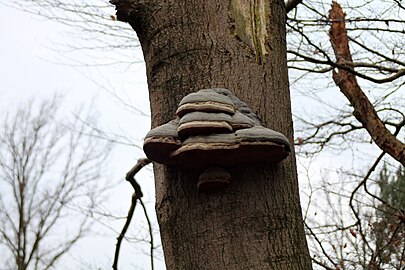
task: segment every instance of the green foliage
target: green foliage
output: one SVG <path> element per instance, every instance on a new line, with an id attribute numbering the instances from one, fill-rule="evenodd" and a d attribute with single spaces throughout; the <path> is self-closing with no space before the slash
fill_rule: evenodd
<path id="1" fill-rule="evenodd" d="M 379 175 L 379 178 L 377 182 L 380 190 L 380 194 L 377 194 L 380 199 L 380 203 L 376 207 L 376 214 L 377 220 L 371 223 L 371 233 L 375 247 L 373 258 L 375 265 L 393 267 L 389 269 L 401 269 L 403 262 L 403 251 L 405 247 L 405 242 L 403 241 L 405 234 L 405 226 L 399 217 L 402 216 L 405 208 L 405 171 L 403 167 L 399 167 L 395 173 L 389 170 L 385 164 Z"/>
<path id="2" fill-rule="evenodd" d="M 381 170 L 379 179 L 377 182 L 379 186 L 380 190 L 380 197 L 383 202 L 379 207 L 386 208 L 390 206 L 392 209 L 405 210 L 405 168 L 401 166 L 397 170 L 395 174 L 394 174 L 388 170 L 385 164 L 382 170 Z M 382 209 L 384 213 L 388 213 L 393 212 L 386 209 Z"/>

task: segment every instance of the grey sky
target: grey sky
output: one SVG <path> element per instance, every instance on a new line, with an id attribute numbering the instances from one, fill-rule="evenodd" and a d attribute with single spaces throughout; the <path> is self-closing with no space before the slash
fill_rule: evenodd
<path id="1" fill-rule="evenodd" d="M 63 94 L 65 98 L 61 112 L 68 117 L 81 105 L 93 105 L 92 111 L 99 116 L 100 127 L 108 131 L 112 131 L 130 138 L 139 147 L 117 146 L 110 171 L 105 172 L 112 182 L 118 183 L 111 193 L 106 207 L 116 215 L 126 216 L 133 190 L 128 183 L 123 180 L 124 175 L 143 154 L 140 148 L 143 136 L 150 128 L 149 118 L 129 111 L 114 95 L 109 94 L 106 90 L 112 91 L 147 114 L 149 110 L 146 81 L 143 63 L 133 65 L 127 71 L 122 67 L 110 66 L 89 68 L 66 65 L 66 63 L 74 63 L 75 59 L 84 60 L 90 56 L 76 52 L 65 54 L 54 50 L 71 38 L 66 33 L 67 28 L 61 24 L 46 20 L 0 5 L 0 17 L 2 42 L 0 42 L 0 111 L 4 115 L 5 111 L 14 109 L 29 99 L 35 97 L 36 99 L 49 98 L 57 92 Z M 68 258 L 62 262 L 61 269 L 79 269 L 79 265 L 86 269 L 85 263 L 107 269 L 111 267 L 117 234 L 106 226 L 113 226 L 117 231 L 121 230 L 123 220 L 112 222 L 104 220 L 102 224 L 96 224 L 94 235 L 79 243 Z M 124 243 L 122 247 L 120 265 L 122 269 L 148 269 L 150 259 L 144 252 L 149 249 L 141 243 Z M 150 212 L 154 212 L 154 185 L 150 167 L 139 174 L 137 178 L 142 186 Z M 139 208 L 129 235 L 139 234 L 139 227 L 146 224 Z M 157 269 L 163 269 L 162 263 L 157 262 Z M 100 61 L 108 56 L 99 55 Z M 73 59 L 73 61 L 64 61 L 65 57 Z M 141 236 L 147 233 L 141 231 Z M 105 89 L 96 84 L 102 85 Z"/>

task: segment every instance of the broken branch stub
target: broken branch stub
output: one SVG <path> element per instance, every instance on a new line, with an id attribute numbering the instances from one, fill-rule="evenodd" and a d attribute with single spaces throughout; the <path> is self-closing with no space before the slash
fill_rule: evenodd
<path id="1" fill-rule="evenodd" d="M 156 162 L 167 165 L 175 165 L 192 168 L 203 168 L 207 169 L 201 176 L 198 183 L 199 190 L 223 187 L 229 183 L 230 177 L 229 173 L 225 173 L 223 168 L 238 165 L 262 162 L 277 163 L 286 158 L 291 151 L 290 144 L 286 137 L 280 133 L 260 125 L 260 120 L 245 103 L 241 101 L 227 89 L 215 88 L 201 90 L 195 93 L 190 94 L 183 98 L 176 113 L 178 117 L 167 123 L 153 129 L 146 135 L 143 148 L 147 157 Z"/>

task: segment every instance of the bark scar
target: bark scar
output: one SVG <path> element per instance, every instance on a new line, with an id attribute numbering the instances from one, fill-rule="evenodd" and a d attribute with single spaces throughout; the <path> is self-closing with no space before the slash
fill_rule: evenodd
<path id="1" fill-rule="evenodd" d="M 266 25 L 266 14 L 268 14 L 267 0 L 254 0 L 250 1 L 238 0 L 231 0 L 228 10 L 228 15 L 231 21 L 231 34 L 251 48 L 255 54 L 256 60 L 259 64 L 265 63 L 265 58 L 268 53 L 266 41 L 268 35 Z"/>

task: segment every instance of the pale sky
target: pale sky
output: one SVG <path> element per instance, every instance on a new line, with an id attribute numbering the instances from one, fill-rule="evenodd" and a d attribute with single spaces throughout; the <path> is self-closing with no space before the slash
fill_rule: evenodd
<path id="1" fill-rule="evenodd" d="M 132 138 L 137 145 L 141 147 L 143 137 L 150 128 L 150 121 L 148 117 L 129 112 L 118 100 L 91 80 L 103 85 L 144 112 L 149 114 L 149 107 L 145 72 L 143 63 L 135 64 L 129 68 L 112 66 L 90 68 L 68 66 L 63 60 L 65 56 L 70 58 L 82 60 L 89 56 L 75 52 L 71 55 L 62 55 L 55 50 L 55 43 L 63 43 L 70 38 L 66 33 L 67 28 L 63 25 L 0 5 L 0 33 L 2 37 L 0 44 L 0 110 L 2 114 L 8 109 L 12 110 L 26 101 L 34 97 L 39 99 L 52 97 L 56 92 L 61 93 L 65 96 L 62 113 L 70 116 L 81 104 L 88 105 L 94 103 L 93 111 L 100 117 L 100 126 L 104 129 Z M 100 224 L 95 227 L 97 234 L 82 241 L 73 249 L 70 255 L 59 265 L 58 269 L 89 269 L 84 264 L 98 266 L 102 269 L 110 269 L 115 248 L 117 233 Z M 127 146 L 117 146 L 113 156 L 112 170 L 106 172 L 117 185 L 111 193 L 109 201 L 107 205 L 114 214 L 126 217 L 132 194 L 132 188 L 123 178 L 128 170 L 133 166 L 138 158 L 145 157 L 140 148 Z M 145 254 L 149 247 L 140 243 L 133 243 L 129 244 L 124 242 L 121 249 L 120 264 L 120 269 L 149 269 L 149 256 Z M 138 174 L 137 179 L 143 188 L 144 200 L 147 204 L 154 219 L 154 185 L 150 166 Z M 128 235 L 133 236 L 139 233 L 140 227 L 145 228 L 146 223 L 139 208 L 130 228 Z M 107 223 L 118 231 L 122 228 L 123 220 Z M 164 269 L 164 264 L 160 260 L 156 260 L 156 270 Z M 100 61 L 105 57 L 100 54 Z M 108 86 L 114 84 L 114 89 Z M 142 235 L 146 233 L 143 229 Z"/>

